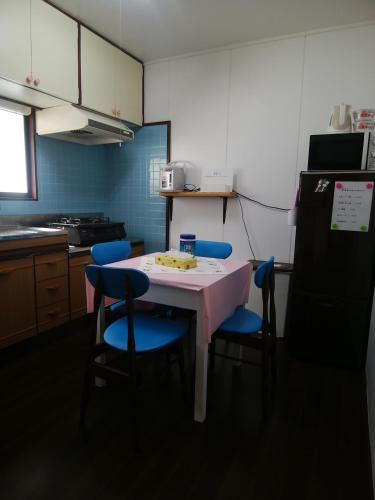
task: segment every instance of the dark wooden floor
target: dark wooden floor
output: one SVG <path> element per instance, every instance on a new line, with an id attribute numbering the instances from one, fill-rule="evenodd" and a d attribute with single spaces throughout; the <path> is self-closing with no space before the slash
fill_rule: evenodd
<path id="1" fill-rule="evenodd" d="M 143 392 L 143 452 L 137 456 L 133 452 L 127 405 L 127 388 L 117 382 L 94 390 L 88 417 L 88 433 L 85 437 L 78 431 L 78 414 L 85 349 L 85 325 L 80 320 L 70 327 L 49 332 L 38 338 L 0 352 L 0 380 L 1 400 L 0 423 L 0 498 L 6 500 L 48 499 L 53 500 L 115 499 L 138 500 L 198 499 L 305 500 L 372 500 L 372 494 L 364 378 L 363 374 L 286 360 L 283 343 L 279 346 L 281 361 L 273 412 L 267 424 L 261 425 L 259 371 L 246 365 L 233 375 L 230 363 L 218 359 L 214 377 L 209 382 L 208 418 L 205 424 L 193 423 L 191 412 L 186 410 L 181 396 L 177 368 L 173 367 L 171 380 L 157 384 L 151 373 Z"/>

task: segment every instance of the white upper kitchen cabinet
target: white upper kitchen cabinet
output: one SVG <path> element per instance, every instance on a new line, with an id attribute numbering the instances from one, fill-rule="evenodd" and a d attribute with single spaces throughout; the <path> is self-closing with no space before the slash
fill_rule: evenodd
<path id="1" fill-rule="evenodd" d="M 32 67 L 33 83 L 42 91 L 74 103 L 78 103 L 78 23 L 41 0 L 32 0 L 31 18 L 32 40 Z"/>
<path id="2" fill-rule="evenodd" d="M 142 83 L 143 65 L 86 28 L 81 27 L 81 74 L 82 106 L 122 119 L 140 126 L 143 122 L 142 107 L 142 101 L 143 87 Z"/>
<path id="3" fill-rule="evenodd" d="M 82 106 L 101 112 L 105 114 L 115 116 L 114 90 L 115 86 L 114 79 L 114 47 L 110 44 L 86 28 L 81 27 L 81 78 L 82 100 Z"/>
<path id="4" fill-rule="evenodd" d="M 1 0 L 0 5 L 0 77 L 32 88 L 74 103 L 78 102 L 79 93 L 78 88 L 78 23 L 51 6 L 41 0 Z"/>
<path id="5" fill-rule="evenodd" d="M 143 121 L 142 103 L 143 93 L 143 66 L 136 60 L 120 50 L 116 49 L 115 58 L 115 104 L 117 112 L 117 116 L 137 125 L 142 125 Z"/>
<path id="6" fill-rule="evenodd" d="M 19 83 L 27 83 L 26 79 L 31 76 L 31 59 L 30 26 L 31 4 L 30 0 L 1 0 L 0 5 L 0 76 Z"/>

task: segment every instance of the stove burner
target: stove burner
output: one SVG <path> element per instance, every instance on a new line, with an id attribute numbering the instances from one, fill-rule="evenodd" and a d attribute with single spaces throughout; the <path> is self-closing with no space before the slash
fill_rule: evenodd
<path id="1" fill-rule="evenodd" d="M 70 217 L 60 217 L 54 220 L 55 223 L 71 225 L 88 224 L 104 224 L 102 223 L 108 224 L 109 222 L 109 217 L 105 217 L 98 216 L 94 217 L 84 217 L 80 218 Z"/>

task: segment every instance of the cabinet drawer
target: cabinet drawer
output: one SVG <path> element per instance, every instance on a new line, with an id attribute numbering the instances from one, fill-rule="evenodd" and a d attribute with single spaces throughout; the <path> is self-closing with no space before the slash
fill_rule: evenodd
<path id="1" fill-rule="evenodd" d="M 43 307 L 68 298 L 68 278 L 69 277 L 65 276 L 60 277 L 42 281 L 37 283 L 37 299 L 38 307 Z"/>
<path id="2" fill-rule="evenodd" d="M 54 253 L 38 256 L 35 257 L 35 269 L 36 281 L 39 281 L 60 276 L 68 275 L 67 256 L 66 252 L 57 252 Z"/>
<path id="3" fill-rule="evenodd" d="M 38 308 L 38 333 L 52 328 L 69 321 L 69 305 L 68 300 L 64 300 L 47 306 Z"/>

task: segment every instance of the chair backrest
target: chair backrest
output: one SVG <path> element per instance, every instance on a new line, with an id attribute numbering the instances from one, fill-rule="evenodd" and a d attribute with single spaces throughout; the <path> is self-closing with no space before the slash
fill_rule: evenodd
<path id="1" fill-rule="evenodd" d="M 273 269 L 274 263 L 274 257 L 272 256 L 269 260 L 264 262 L 257 267 L 254 277 L 254 281 L 257 287 L 259 288 L 263 288 L 265 282 L 267 277 L 272 269 Z"/>
<path id="2" fill-rule="evenodd" d="M 254 281 L 257 287 L 262 289 L 263 316 L 262 329 L 263 337 L 269 334 L 276 337 L 276 315 L 274 295 L 275 282 L 274 281 L 274 257 L 272 256 L 269 260 L 262 263 L 257 269 L 254 276 Z"/>
<path id="3" fill-rule="evenodd" d="M 118 240 L 120 241 L 115 241 L 100 243 L 93 245 L 91 249 L 91 255 L 95 263 L 99 265 L 103 265 L 127 259 L 131 252 L 131 246 L 129 241 Z"/>
<path id="4" fill-rule="evenodd" d="M 94 319 L 90 343 L 92 350 L 95 343 L 97 319 L 102 299 L 105 296 L 121 300 L 125 298 L 127 313 L 126 318 L 128 326 L 128 345 L 129 363 L 132 370 L 134 369 L 135 357 L 135 345 L 133 315 L 133 299 L 143 295 L 148 289 L 150 285 L 149 279 L 147 275 L 141 271 L 134 269 L 115 268 L 105 267 L 98 265 L 90 265 L 86 267 L 86 275 L 91 285 L 95 287 L 94 304 Z"/>
<path id="5" fill-rule="evenodd" d="M 99 265 L 90 265 L 86 267 L 86 274 L 89 281 L 96 291 L 98 290 L 101 295 L 117 299 L 124 299 L 130 293 L 129 299 L 131 300 L 144 294 L 148 289 L 150 285 L 149 279 L 147 275 L 141 271 L 134 269 L 130 269 L 107 267 L 103 267 Z"/>
<path id="6" fill-rule="evenodd" d="M 201 240 L 196 240 L 195 245 L 195 256 L 217 258 L 224 259 L 230 256 L 232 252 L 232 247 L 230 243 L 224 242 L 220 242 Z"/>

